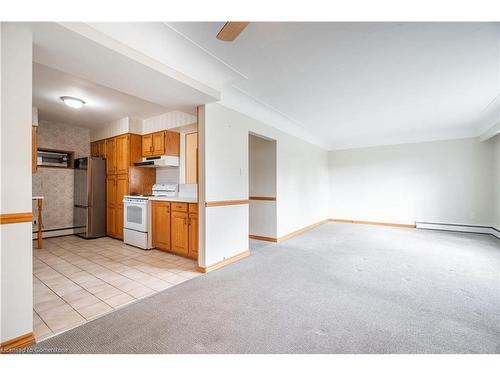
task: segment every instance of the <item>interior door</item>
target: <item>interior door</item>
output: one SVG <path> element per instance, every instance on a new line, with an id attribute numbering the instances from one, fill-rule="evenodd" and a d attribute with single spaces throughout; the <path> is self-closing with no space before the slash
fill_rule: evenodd
<path id="1" fill-rule="evenodd" d="M 116 173 L 116 142 L 115 138 L 110 138 L 112 139 L 108 139 L 105 141 L 106 153 L 106 173 L 108 174 L 112 174 Z"/>
<path id="2" fill-rule="evenodd" d="M 197 178 L 198 172 L 198 136 L 197 138 L 198 133 L 192 133 L 186 134 L 185 141 L 185 174 L 186 184 L 197 184 L 198 176 Z"/>
<path id="3" fill-rule="evenodd" d="M 124 173 L 128 173 L 128 168 L 130 163 L 129 156 L 129 135 L 125 135 L 116 137 L 116 174 Z"/>

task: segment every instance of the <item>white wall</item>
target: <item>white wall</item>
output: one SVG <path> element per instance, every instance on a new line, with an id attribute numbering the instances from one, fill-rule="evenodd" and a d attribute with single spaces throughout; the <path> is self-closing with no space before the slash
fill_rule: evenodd
<path id="1" fill-rule="evenodd" d="M 276 197 L 276 188 L 277 178 L 276 171 L 277 167 L 276 152 L 276 142 L 252 135 L 249 135 L 249 195 L 260 197 Z M 251 235 L 261 236 L 275 238 L 277 237 L 276 201 L 262 200 L 250 200 L 249 209 L 249 230 Z"/>
<path id="2" fill-rule="evenodd" d="M 282 132 L 274 128 L 219 104 L 209 104 L 204 106 L 203 116 L 200 116 L 200 171 L 204 171 L 205 175 L 200 175 L 200 196 L 206 201 L 245 200 L 249 197 L 248 164 L 248 136 L 250 132 L 276 140 L 277 156 L 277 236 L 279 237 L 325 219 L 328 217 L 328 152 L 318 147 Z M 200 266 L 210 265 L 248 249 L 248 205 L 207 207 L 205 228 L 206 242 L 205 256 L 200 256 Z"/>
<path id="3" fill-rule="evenodd" d="M 142 121 L 142 134 L 146 134 L 158 131 L 164 130 L 196 123 L 196 116 L 180 111 L 171 111 L 166 113 L 146 119 Z"/>
<path id="4" fill-rule="evenodd" d="M 337 151 L 331 151 L 329 156 L 330 178 L 330 214 L 331 218 L 412 224 L 416 221 L 478 225 L 491 225 L 493 214 L 493 148 L 491 143 L 481 142 L 476 138 L 458 140 L 442 141 Z"/>
<path id="5" fill-rule="evenodd" d="M 500 231 L 500 135 L 497 135 L 489 141 L 493 143 L 494 151 L 494 163 L 493 165 L 494 171 L 493 175 L 494 179 L 494 212 L 493 225 L 496 229 Z"/>
<path id="6" fill-rule="evenodd" d="M 90 137 L 91 142 L 108 138 L 131 132 L 130 127 L 130 118 L 127 117 L 120 119 L 104 125 L 95 128 L 91 128 Z"/>
<path id="7" fill-rule="evenodd" d="M 32 112 L 32 35 L 27 25 L 20 23 L 1 23 L 1 89 L 0 160 L 1 189 L 0 210 L 1 214 L 31 212 L 32 181 L 31 170 L 31 134 Z M 26 223 L 8 224 L 0 224 L 0 342 L 4 342 L 28 333 L 32 332 L 32 257 L 31 222 Z"/>

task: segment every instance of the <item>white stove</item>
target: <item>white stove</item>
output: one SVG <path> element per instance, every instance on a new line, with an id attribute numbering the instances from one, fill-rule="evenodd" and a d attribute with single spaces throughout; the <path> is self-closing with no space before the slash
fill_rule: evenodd
<path id="1" fill-rule="evenodd" d="M 124 243 L 126 243 L 144 249 L 149 249 L 153 248 L 152 241 L 152 225 L 150 197 L 176 197 L 178 189 L 178 184 L 154 184 L 152 190 L 152 196 L 139 195 L 125 196 L 123 200 L 124 208 Z"/>
<path id="2" fill-rule="evenodd" d="M 145 196 L 125 196 L 123 200 L 124 208 L 124 243 L 125 243 L 144 249 L 149 249 L 153 248 L 152 244 L 151 225 L 152 225 L 150 204 L 149 197 Z"/>
<path id="3" fill-rule="evenodd" d="M 174 197 L 177 195 L 178 189 L 178 184 L 154 184 L 152 188 L 152 190 L 153 196 L 158 197 Z"/>

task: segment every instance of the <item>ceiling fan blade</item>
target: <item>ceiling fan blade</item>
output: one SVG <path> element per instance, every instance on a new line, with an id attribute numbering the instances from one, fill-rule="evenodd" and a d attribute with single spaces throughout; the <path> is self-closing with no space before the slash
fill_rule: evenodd
<path id="1" fill-rule="evenodd" d="M 217 39 L 224 41 L 234 41 L 237 36 L 246 28 L 249 23 L 250 22 L 226 22 L 217 35 Z"/>

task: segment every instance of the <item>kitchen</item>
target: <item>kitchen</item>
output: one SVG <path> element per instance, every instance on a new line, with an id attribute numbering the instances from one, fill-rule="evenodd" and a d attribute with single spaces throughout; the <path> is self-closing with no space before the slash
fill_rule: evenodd
<path id="1" fill-rule="evenodd" d="M 198 126 L 195 106 L 178 110 L 143 100 L 42 65 L 33 63 L 32 177 L 33 215 L 33 275 L 33 317 L 35 338 L 39 341 L 94 319 L 136 301 L 201 275 L 198 271 Z"/>
<path id="2" fill-rule="evenodd" d="M 158 131 L 143 135 L 127 134 L 91 142 L 91 156 L 106 159 L 106 234 L 111 237 L 124 240 L 125 243 L 145 249 L 155 248 L 191 258 L 196 260 L 198 256 L 197 157 L 197 124 L 191 124 L 184 127 Z"/>

